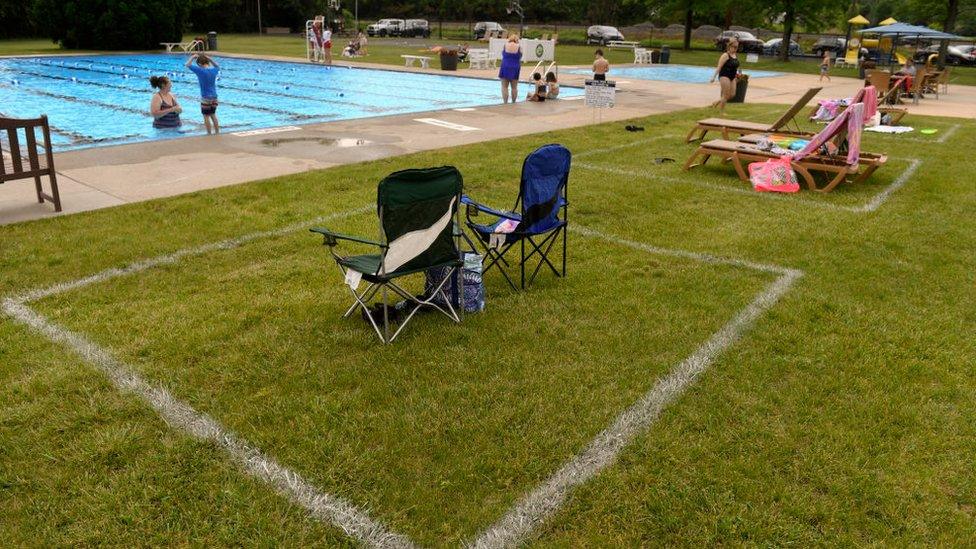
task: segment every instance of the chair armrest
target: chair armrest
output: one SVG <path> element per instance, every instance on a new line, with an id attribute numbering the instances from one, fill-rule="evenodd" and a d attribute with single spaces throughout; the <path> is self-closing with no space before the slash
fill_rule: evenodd
<path id="1" fill-rule="evenodd" d="M 466 195 L 462 195 L 461 202 L 468 206 L 469 215 L 472 208 L 478 212 L 482 212 L 502 218 L 509 219 L 516 221 L 520 221 L 520 218 L 511 212 L 504 212 L 479 203 L 471 199 Z"/>
<path id="2" fill-rule="evenodd" d="M 387 248 L 388 246 L 382 243 L 358 237 L 336 233 L 324 228 L 311 228 L 310 232 L 322 234 L 324 237 L 325 244 L 331 247 L 337 245 L 337 240 L 345 240 L 365 244 L 374 245 L 383 248 Z"/>

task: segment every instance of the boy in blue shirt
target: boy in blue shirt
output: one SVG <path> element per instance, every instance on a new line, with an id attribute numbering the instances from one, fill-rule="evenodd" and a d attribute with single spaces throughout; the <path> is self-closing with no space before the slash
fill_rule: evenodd
<path id="1" fill-rule="evenodd" d="M 197 76 L 201 92 L 201 110 L 208 135 L 212 132 L 219 135 L 219 125 L 216 115 L 218 103 L 216 87 L 216 80 L 219 73 L 219 67 L 215 61 L 203 54 L 194 54 L 187 61 L 185 66 L 191 70 Z M 195 59 L 197 64 L 192 64 Z"/>

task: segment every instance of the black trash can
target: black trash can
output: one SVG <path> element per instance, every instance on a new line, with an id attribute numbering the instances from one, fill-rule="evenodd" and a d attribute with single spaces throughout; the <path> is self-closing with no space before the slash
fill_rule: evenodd
<path id="1" fill-rule="evenodd" d="M 217 37 L 217 32 L 212 31 L 207 33 L 207 49 L 215 52 L 218 48 Z"/>
<path id="2" fill-rule="evenodd" d="M 727 102 L 734 103 L 744 103 L 745 98 L 749 81 L 748 77 L 744 76 L 740 78 L 737 78 L 736 85 L 736 92 L 733 98 Z"/>
<path id="3" fill-rule="evenodd" d="M 456 71 L 458 64 L 458 49 L 442 49 L 440 53 L 440 62 L 442 70 L 451 71 Z"/>
<path id="4" fill-rule="evenodd" d="M 654 64 L 660 63 L 661 56 L 661 52 L 657 50 L 651 50 L 651 62 Z"/>
<path id="5" fill-rule="evenodd" d="M 660 64 L 669 64 L 670 56 L 670 49 L 668 45 L 663 45 L 660 54 Z"/>

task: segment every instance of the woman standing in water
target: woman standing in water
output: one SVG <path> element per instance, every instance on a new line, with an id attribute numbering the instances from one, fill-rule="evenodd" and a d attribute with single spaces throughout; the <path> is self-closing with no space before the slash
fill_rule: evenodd
<path id="1" fill-rule="evenodd" d="M 502 51 L 502 60 L 499 72 L 499 77 L 501 81 L 503 103 L 507 103 L 510 96 L 512 104 L 516 102 L 518 95 L 517 87 L 520 75 L 522 54 L 518 34 L 513 34 L 509 38 Z M 511 92 L 509 95 L 509 88 Z"/>
<path id="2" fill-rule="evenodd" d="M 152 76 L 149 80 L 152 87 L 158 90 L 152 97 L 150 111 L 153 117 L 153 127 L 158 128 L 175 128 L 181 126 L 180 113 L 183 111 L 175 97 L 171 92 L 172 84 L 169 78 L 165 76 Z"/>

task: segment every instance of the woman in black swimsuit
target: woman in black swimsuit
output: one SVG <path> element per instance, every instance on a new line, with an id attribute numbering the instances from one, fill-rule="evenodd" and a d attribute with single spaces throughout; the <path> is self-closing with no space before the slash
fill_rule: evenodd
<path id="1" fill-rule="evenodd" d="M 739 62 L 737 58 L 738 42 L 734 39 L 728 41 L 726 51 L 720 58 L 715 73 L 709 82 L 714 82 L 717 76 L 720 83 L 720 99 L 712 106 L 717 106 L 722 114 L 724 114 L 725 105 L 727 101 L 734 97 L 736 90 L 736 78 L 739 67 Z"/>
<path id="2" fill-rule="evenodd" d="M 182 110 L 175 97 L 171 93 L 172 84 L 168 77 L 164 76 L 154 76 L 150 77 L 150 85 L 160 91 L 153 95 L 151 102 L 150 111 L 154 119 L 152 124 L 156 128 L 173 128 L 181 126 L 180 114 Z"/>

